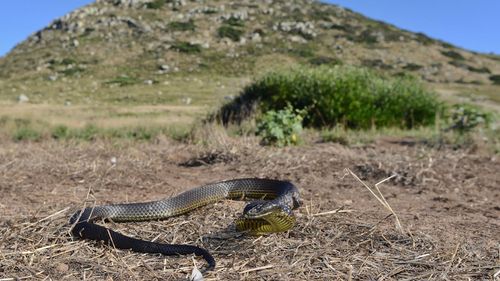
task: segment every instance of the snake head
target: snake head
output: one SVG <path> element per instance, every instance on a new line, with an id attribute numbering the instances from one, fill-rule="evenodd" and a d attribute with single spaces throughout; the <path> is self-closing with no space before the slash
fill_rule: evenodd
<path id="1" fill-rule="evenodd" d="M 292 212 L 291 208 L 284 204 L 282 204 L 272 201 L 259 201 L 253 201 L 246 205 L 242 216 L 235 221 L 236 227 L 239 231 L 244 231 L 251 235 L 262 235 L 275 232 L 281 232 L 289 230 L 295 223 L 295 217 Z"/>
<path id="2" fill-rule="evenodd" d="M 254 219 L 261 218 L 268 216 L 272 214 L 277 214 L 281 213 L 287 215 L 292 215 L 292 211 L 287 205 L 281 204 L 277 204 L 276 202 L 272 201 L 257 200 L 251 202 L 246 205 L 243 211 L 243 217 L 250 219 Z"/>

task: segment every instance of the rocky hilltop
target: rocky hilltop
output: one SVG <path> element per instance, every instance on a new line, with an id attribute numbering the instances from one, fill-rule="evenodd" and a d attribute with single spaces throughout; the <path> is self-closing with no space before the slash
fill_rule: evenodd
<path id="1" fill-rule="evenodd" d="M 449 82 L 479 84 L 491 84 L 500 83 L 500 60 L 498 56 L 474 53 L 431 38 L 423 34 L 405 31 L 385 23 L 372 20 L 350 10 L 333 5 L 304 0 L 285 1 L 277 0 L 256 1 L 160 0 L 99 0 L 58 19 L 45 28 L 33 34 L 0 60 L 0 79 L 41 77 L 55 80 L 62 76 L 74 77 L 89 76 L 104 80 L 125 75 L 139 79 L 170 73 L 205 73 L 227 75 L 251 75 L 276 66 L 299 63 L 318 65 L 323 64 L 350 64 L 366 66 L 394 74 L 411 72 L 430 82 Z"/>

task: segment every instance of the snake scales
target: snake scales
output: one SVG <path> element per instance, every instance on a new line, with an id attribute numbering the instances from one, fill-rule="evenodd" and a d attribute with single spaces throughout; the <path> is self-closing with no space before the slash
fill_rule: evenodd
<path id="1" fill-rule="evenodd" d="M 269 179 L 245 178 L 212 183 L 190 190 L 173 197 L 151 202 L 118 204 L 90 207 L 76 212 L 71 216 L 72 234 L 79 238 L 101 241 L 120 249 L 130 249 L 135 252 L 150 253 L 160 253 L 164 255 L 174 255 L 193 254 L 204 257 L 208 265 L 205 270 L 214 269 L 215 261 L 212 255 L 206 250 L 196 246 L 180 244 L 164 244 L 137 239 L 115 232 L 93 222 L 97 220 L 111 220 L 116 222 L 133 221 L 142 221 L 162 219 L 186 213 L 194 209 L 223 199 L 244 200 L 248 198 L 257 200 L 249 202 L 245 207 L 242 215 L 235 221 L 236 229 L 255 235 L 259 235 L 267 233 L 285 231 L 293 227 L 295 220 L 292 210 L 300 206 L 300 202 L 298 189 L 291 182 Z"/>

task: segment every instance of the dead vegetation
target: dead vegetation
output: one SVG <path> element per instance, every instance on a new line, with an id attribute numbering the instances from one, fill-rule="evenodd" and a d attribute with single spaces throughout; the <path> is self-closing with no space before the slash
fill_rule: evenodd
<path id="1" fill-rule="evenodd" d="M 131 144 L 51 142 L 33 143 L 6 143 L 0 149 L 0 280 L 78 280 L 175 280 L 189 278 L 195 262 L 199 267 L 204 260 L 186 256 L 178 257 L 138 254 L 72 238 L 68 231 L 68 215 L 85 204 L 143 201 L 161 198 L 208 182 L 232 178 L 253 176 L 289 179 L 299 186 L 305 205 L 296 212 L 298 223 L 290 232 L 255 238 L 244 236 L 234 230 L 233 222 L 244 205 L 240 202 L 224 201 L 166 221 L 121 224 L 107 223 L 109 227 L 130 235 L 149 240 L 194 244 L 207 248 L 218 261 L 216 270 L 204 276 L 206 280 L 308 280 L 494 280 L 499 276 L 500 264 L 498 234 L 500 230 L 498 205 L 500 180 L 497 174 L 498 158 L 471 154 L 466 151 L 436 150 L 420 146 L 409 147 L 391 143 L 380 143 L 376 147 L 348 148 L 334 144 L 318 144 L 282 149 L 263 148 L 248 140 L 242 145 L 228 139 L 219 151 L 231 150 L 236 157 L 229 162 L 215 162 L 193 167 L 178 165 L 203 154 L 201 146 L 175 144 L 164 141 L 153 144 Z M 401 232 L 396 226 L 393 214 L 387 210 L 352 176 L 344 177 L 344 169 L 379 160 L 380 169 L 389 171 L 407 166 L 416 178 L 414 186 L 406 186 L 391 178 L 380 186 L 384 199 L 401 221 Z M 385 178 L 369 179 L 363 181 L 370 186 Z"/>

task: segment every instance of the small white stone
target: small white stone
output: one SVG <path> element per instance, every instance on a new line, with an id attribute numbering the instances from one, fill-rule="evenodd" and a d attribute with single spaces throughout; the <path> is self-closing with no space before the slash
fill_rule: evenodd
<path id="1" fill-rule="evenodd" d="M 29 100 L 28 96 L 27 96 L 23 94 L 19 95 L 17 99 L 18 103 L 24 103 L 29 102 Z"/>

